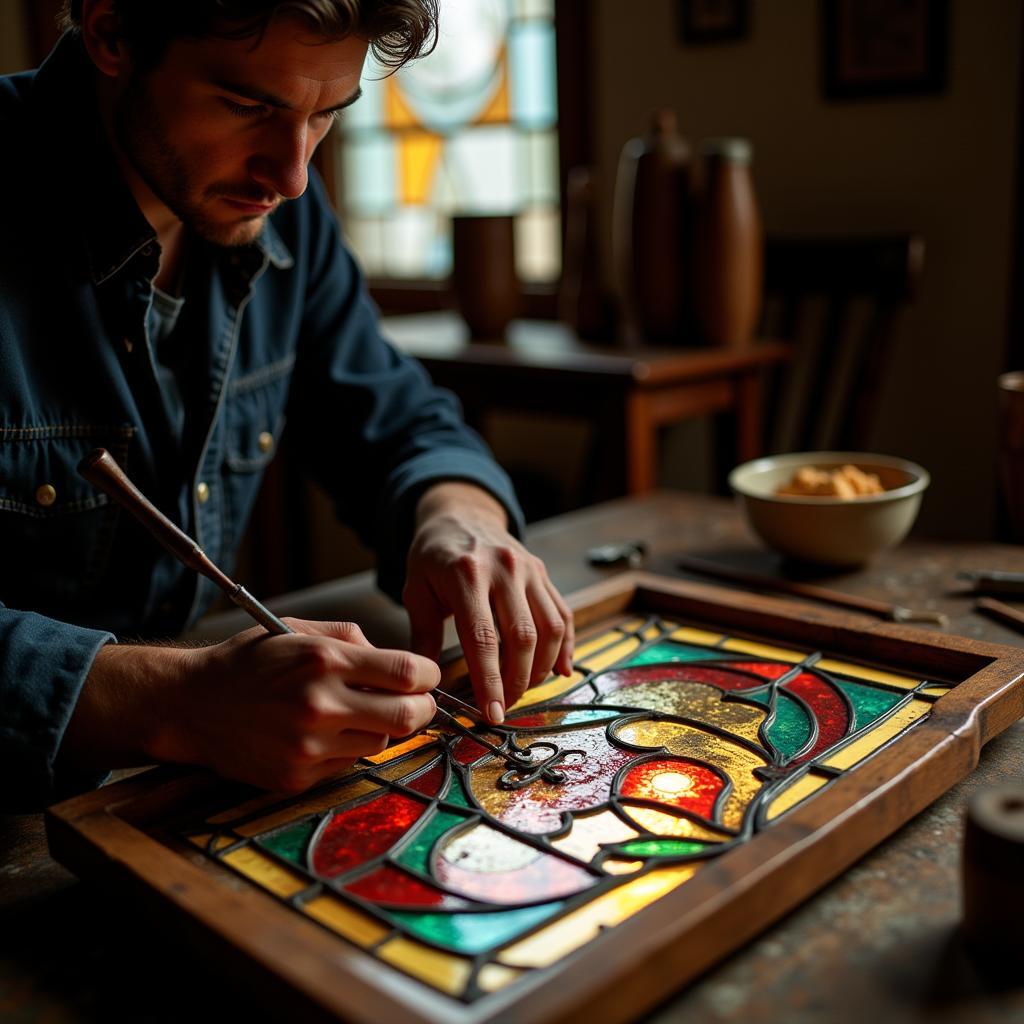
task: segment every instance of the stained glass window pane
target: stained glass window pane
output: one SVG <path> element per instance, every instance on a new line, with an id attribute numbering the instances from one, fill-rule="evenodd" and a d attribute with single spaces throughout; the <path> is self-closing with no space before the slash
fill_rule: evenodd
<path id="1" fill-rule="evenodd" d="M 554 16 L 552 0 L 444 0 L 437 47 L 431 54 L 391 75 L 369 58 L 363 78 L 361 99 L 346 111 L 327 144 L 338 147 L 337 184 L 344 232 L 368 275 L 398 278 L 443 278 L 451 272 L 451 215 L 458 213 L 515 214 L 516 269 L 522 281 L 554 281 L 561 272 Z"/>
<path id="2" fill-rule="evenodd" d="M 505 744 L 503 756 L 459 732 L 429 731 L 354 766 L 344 778 L 283 805 L 249 801 L 197 823 L 188 836 L 209 856 L 381 960 L 467 1004 L 571 953 L 687 882 L 707 863 L 726 854 L 828 789 L 832 782 L 925 719 L 948 687 L 769 643 L 734 638 L 660 620 L 622 617 L 620 622 L 580 641 L 573 678 L 549 681 L 528 694 L 488 736 Z"/>

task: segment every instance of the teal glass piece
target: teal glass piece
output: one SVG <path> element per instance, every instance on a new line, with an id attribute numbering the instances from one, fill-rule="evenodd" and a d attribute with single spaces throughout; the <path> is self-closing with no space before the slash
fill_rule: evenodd
<path id="1" fill-rule="evenodd" d="M 429 875 L 429 857 L 434 844 L 438 838 L 450 829 L 463 823 L 465 819 L 459 815 L 439 810 L 435 812 L 405 845 L 395 859 L 399 864 L 426 875 Z"/>
<path id="2" fill-rule="evenodd" d="M 768 739 L 774 748 L 784 755 L 787 760 L 793 757 L 811 739 L 812 725 L 807 714 L 799 703 L 786 695 L 783 691 L 779 691 L 775 707 L 775 717 L 767 730 Z"/>
<path id="3" fill-rule="evenodd" d="M 580 709 L 568 713 L 562 721 L 562 725 L 570 725 L 615 717 L 622 713 L 615 709 Z"/>
<path id="4" fill-rule="evenodd" d="M 701 660 L 716 659 L 732 656 L 725 652 L 719 652 L 706 648 L 693 646 L 672 641 L 662 641 L 642 650 L 623 663 L 627 666 L 660 663 L 683 663 Z"/>
<path id="5" fill-rule="evenodd" d="M 388 214 L 393 212 L 398 203 L 397 185 L 396 146 L 394 139 L 383 133 L 374 132 L 362 134 L 349 140 L 343 150 L 343 178 L 347 205 L 354 211 L 363 215 Z"/>
<path id="6" fill-rule="evenodd" d="M 643 840 L 635 841 L 624 844 L 619 848 L 622 853 L 638 857 L 667 856 L 677 856 L 698 853 L 704 850 L 707 844 L 700 842 L 662 839 L 664 840 Z"/>
<path id="7" fill-rule="evenodd" d="M 469 808 L 473 807 L 467 795 L 460 777 L 453 769 L 450 774 L 448 788 L 443 797 L 445 802 L 459 806 Z"/>
<path id="8" fill-rule="evenodd" d="M 880 689 L 872 686 L 843 680 L 838 680 L 833 677 L 832 682 L 848 696 L 855 711 L 854 729 L 860 729 L 872 723 L 905 699 L 906 693 Z"/>
<path id="9" fill-rule="evenodd" d="M 262 839 L 262 845 L 280 857 L 297 864 L 304 865 L 306 860 L 305 853 L 310 839 L 316 829 L 318 821 L 314 818 L 288 827 L 279 831 L 268 837 Z"/>
<path id="10" fill-rule="evenodd" d="M 541 21 L 517 22 L 509 28 L 508 47 L 511 91 L 512 118 L 519 125 L 532 128 L 550 127 L 557 119 L 555 39 L 553 23 Z"/>
<path id="11" fill-rule="evenodd" d="M 558 901 L 510 911 L 448 914 L 400 911 L 390 912 L 389 916 L 398 924 L 416 937 L 461 953 L 476 954 L 507 942 L 554 915 L 562 908 L 564 902 Z"/>

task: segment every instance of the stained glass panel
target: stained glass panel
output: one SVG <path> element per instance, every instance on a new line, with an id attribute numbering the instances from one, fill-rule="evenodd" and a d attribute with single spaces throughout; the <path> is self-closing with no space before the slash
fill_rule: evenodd
<path id="1" fill-rule="evenodd" d="M 457 213 L 515 214 L 516 269 L 523 281 L 554 281 L 560 270 L 556 63 L 553 5 L 550 0 L 444 0 L 435 51 L 392 75 L 369 58 L 362 80 L 363 96 L 340 118 L 339 129 L 325 144 L 337 146 L 337 193 L 341 198 L 343 228 L 354 251 L 370 276 L 442 278 L 451 272 L 450 217 Z"/>
<path id="2" fill-rule="evenodd" d="M 210 856 L 369 954 L 448 995 L 470 1002 L 557 961 L 690 880 L 701 868 L 823 791 L 849 770 L 923 719 L 947 687 L 937 680 L 915 679 L 804 651 L 635 616 L 580 641 L 573 678 L 547 680 L 509 711 L 504 727 L 488 730 L 502 757 L 467 736 L 432 730 L 361 762 L 340 779 L 291 800 L 265 796 L 206 818 L 186 834 Z"/>

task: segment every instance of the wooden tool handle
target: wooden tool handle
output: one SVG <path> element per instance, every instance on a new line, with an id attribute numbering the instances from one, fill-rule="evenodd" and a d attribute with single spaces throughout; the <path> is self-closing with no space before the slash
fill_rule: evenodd
<path id="1" fill-rule="evenodd" d="M 1024 632 L 1024 613 L 996 599 L 987 597 L 981 597 L 975 603 L 974 610 L 983 612 L 1000 621 L 1019 632 Z"/>
<path id="2" fill-rule="evenodd" d="M 78 465 L 78 471 L 83 477 L 133 514 L 160 543 L 188 567 L 210 579 L 230 597 L 235 585 L 208 557 L 199 545 L 151 503 L 131 481 L 105 448 L 97 448 L 84 457 Z"/>

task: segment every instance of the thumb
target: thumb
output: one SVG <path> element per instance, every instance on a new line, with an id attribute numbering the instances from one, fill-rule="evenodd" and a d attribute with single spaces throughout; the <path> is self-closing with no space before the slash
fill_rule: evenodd
<path id="1" fill-rule="evenodd" d="M 411 636 L 410 645 L 413 652 L 436 662 L 440 656 L 442 648 L 445 611 L 431 591 L 423 585 L 408 584 L 403 594 L 403 602 L 409 615 Z"/>

